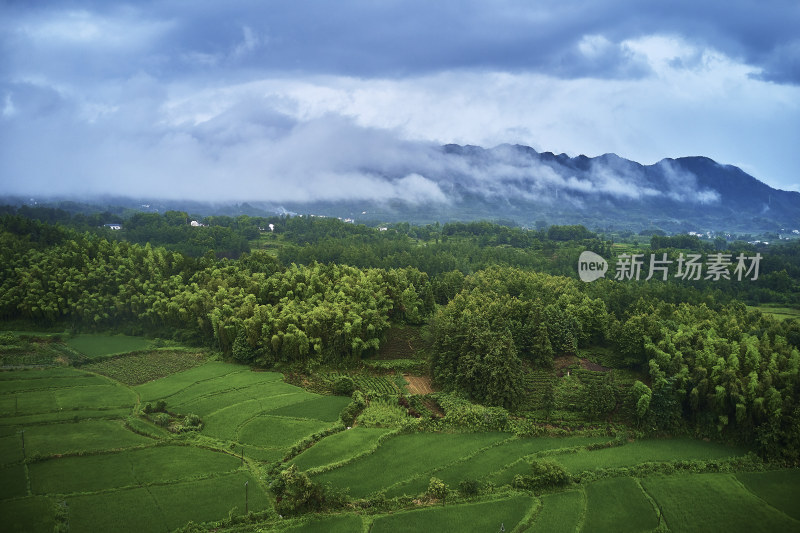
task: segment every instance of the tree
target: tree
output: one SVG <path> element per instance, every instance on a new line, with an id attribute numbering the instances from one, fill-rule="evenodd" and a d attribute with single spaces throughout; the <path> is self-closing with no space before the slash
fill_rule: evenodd
<path id="1" fill-rule="evenodd" d="M 296 465 L 291 465 L 288 469 L 281 471 L 277 479 L 269 486 L 276 498 L 276 510 L 283 514 L 290 514 L 302 512 L 316 511 L 321 509 L 325 501 L 324 490 L 312 482 L 306 473 L 298 470 Z"/>
<path id="2" fill-rule="evenodd" d="M 427 491 L 428 496 L 432 499 L 441 500 L 444 507 L 445 502 L 448 492 L 448 488 L 444 481 L 435 477 L 431 477 L 429 483 Z"/>

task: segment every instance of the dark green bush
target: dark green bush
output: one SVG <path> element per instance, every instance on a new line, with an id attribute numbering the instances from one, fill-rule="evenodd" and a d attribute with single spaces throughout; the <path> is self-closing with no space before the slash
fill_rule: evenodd
<path id="1" fill-rule="evenodd" d="M 334 380 L 332 389 L 335 395 L 348 396 L 352 395 L 355 390 L 356 386 L 354 381 L 351 377 L 344 375 L 339 375 Z"/>
<path id="2" fill-rule="evenodd" d="M 532 474 L 528 475 L 516 475 L 512 483 L 513 488 L 529 490 L 538 490 L 567 485 L 570 481 L 570 476 L 560 465 L 547 461 L 534 461 L 531 465 Z"/>
<path id="3" fill-rule="evenodd" d="M 461 495 L 465 497 L 470 497 L 479 495 L 480 489 L 480 485 L 478 481 L 473 479 L 465 479 L 460 481 L 458 486 L 458 490 Z"/>

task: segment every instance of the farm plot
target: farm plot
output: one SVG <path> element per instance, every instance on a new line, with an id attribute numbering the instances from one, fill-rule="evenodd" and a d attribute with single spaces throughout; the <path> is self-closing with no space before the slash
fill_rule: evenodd
<path id="1" fill-rule="evenodd" d="M 538 438 L 515 438 L 488 449 L 468 459 L 462 463 L 458 463 L 437 472 L 437 476 L 446 482 L 456 485 L 463 479 L 481 479 L 490 474 L 499 471 L 523 457 L 544 451 L 579 446 L 584 446 L 595 443 L 608 441 L 608 437 L 540 437 Z"/>
<path id="2" fill-rule="evenodd" d="M 207 355 L 203 350 L 189 350 L 163 349 L 121 356 L 85 365 L 82 369 L 105 375 L 127 385 L 138 385 L 201 365 L 206 361 Z"/>
<path id="3" fill-rule="evenodd" d="M 108 385 L 109 381 L 102 377 L 78 371 L 73 371 L 66 375 L 60 372 L 55 373 L 53 368 L 40 370 L 24 372 L 20 371 L 7 373 L 8 376 L 18 376 L 18 379 L 6 379 L 0 380 L 0 394 L 6 394 L 27 391 L 43 390 L 70 387 L 80 387 L 98 385 Z M 35 376 L 32 374 L 40 374 Z"/>
<path id="4" fill-rule="evenodd" d="M 620 533 L 635 533 L 652 531 L 660 522 L 650 502 L 643 493 L 635 479 L 628 477 L 620 477 L 597 481 L 589 484 L 585 488 L 587 499 L 587 506 L 583 529 L 588 532 L 595 531 L 614 531 Z"/>
<path id="5" fill-rule="evenodd" d="M 334 487 L 349 488 L 352 496 L 359 498 L 417 476 L 422 476 L 435 469 L 469 455 L 480 449 L 509 438 L 508 434 L 498 433 L 444 434 L 436 433 L 414 433 L 395 436 L 385 441 L 374 453 L 357 459 L 350 463 L 330 471 L 314 476 L 313 480 L 323 483 L 330 482 Z"/>
<path id="6" fill-rule="evenodd" d="M 225 518 L 232 509 L 237 508 L 236 514 L 244 514 L 245 496 L 245 482 L 247 482 L 248 509 L 254 511 L 263 510 L 269 506 L 269 501 L 263 489 L 250 475 L 243 472 L 237 472 L 208 479 L 140 488 L 124 489 L 94 494 L 68 496 L 66 500 L 69 512 L 70 532 L 117 531 L 146 532 L 166 532 L 185 525 L 188 521 L 201 522 Z"/>
<path id="7" fill-rule="evenodd" d="M 121 449 L 151 444 L 153 440 L 131 432 L 124 428 L 121 421 L 105 420 L 88 420 L 75 423 L 64 423 L 25 427 L 25 448 L 27 455 L 46 457 L 54 455 L 76 454 L 82 452 L 89 452 Z"/>
<path id="8" fill-rule="evenodd" d="M 130 409 L 136 402 L 136 394 L 129 389 L 107 378 L 76 371 L 66 374 L 59 369 L 46 369 L 34 371 L 23 371 L 9 372 L 7 378 L 17 376 L 21 379 L 6 379 L 0 382 L 0 415 L 7 417 L 31 415 L 89 408 L 95 410 L 126 407 Z"/>
<path id="9" fill-rule="evenodd" d="M 569 491 L 565 492 L 546 494 L 541 497 L 542 506 L 535 518 L 532 530 L 537 532 L 558 533 L 574 533 L 577 529 L 585 508 L 584 494 L 580 491 Z"/>
<path id="10" fill-rule="evenodd" d="M 290 418 L 265 415 L 261 415 L 250 420 L 240 428 L 236 441 L 263 448 L 287 448 L 303 438 L 331 426 L 328 423 L 316 420 Z"/>
<path id="11" fill-rule="evenodd" d="M 31 491 L 35 494 L 64 494 L 80 492 L 89 492 L 135 485 L 145 485 L 212 475 L 231 471 L 240 467 L 240 460 L 230 455 L 200 448 L 185 446 L 157 446 L 109 454 L 60 458 L 29 464 Z M 82 475 L 91 471 L 91 476 Z"/>
<path id="12" fill-rule="evenodd" d="M 339 414 L 351 401 L 349 397 L 337 396 L 318 396 L 307 400 L 268 411 L 271 415 L 313 419 L 330 422 L 334 422 L 339 419 Z"/>
<path id="13" fill-rule="evenodd" d="M 342 375 L 346 375 L 352 379 L 357 389 L 369 394 L 397 394 L 405 392 L 405 387 L 401 387 L 393 376 L 362 374 L 341 374 L 337 372 L 322 374 L 327 379 L 331 381 Z"/>
<path id="14" fill-rule="evenodd" d="M 785 513 L 796 520 L 800 521 L 800 506 L 798 506 L 798 495 L 800 495 L 800 470 L 796 469 L 762 472 L 742 473 L 736 474 L 737 479 L 749 490 L 775 508 Z"/>
<path id="15" fill-rule="evenodd" d="M 299 469 L 304 470 L 315 468 L 349 459 L 376 446 L 379 438 L 392 430 L 385 428 L 370 428 L 354 427 L 354 428 L 334 434 L 323 439 L 296 457 L 292 461 Z"/>
<path id="16" fill-rule="evenodd" d="M 211 361 L 203 365 L 137 386 L 134 389 L 139 393 L 143 402 L 165 399 L 190 386 L 224 376 L 249 371 L 244 367 L 219 362 Z"/>
<path id="17" fill-rule="evenodd" d="M 41 413 L 0 418 L 0 428 L 4 427 L 19 426 L 26 426 L 34 424 L 42 424 L 58 422 L 72 422 L 89 419 L 118 419 L 127 416 L 131 411 L 130 407 L 122 408 L 108 408 L 97 410 L 90 410 L 86 409 L 76 410 L 71 409 L 55 411 L 47 413 Z"/>
<path id="18" fill-rule="evenodd" d="M 142 337 L 119 335 L 87 334 L 81 334 L 66 340 L 67 346 L 91 359 L 114 354 L 125 353 L 147 349 L 151 345 L 151 341 Z"/>
<path id="19" fill-rule="evenodd" d="M 4 532 L 37 533 L 50 533 L 54 530 L 55 520 L 55 510 L 52 501 L 43 497 L 35 496 L 6 501 L 0 501 L 0 517 L 2 517 L 2 527 Z"/>
<path id="20" fill-rule="evenodd" d="M 660 508 L 669 530 L 676 533 L 689 532 L 724 531 L 731 532 L 774 531 L 800 531 L 800 522 L 768 505 L 741 485 L 733 474 L 686 474 L 666 477 L 650 477 L 641 480 L 642 486 L 653 498 Z"/>
<path id="21" fill-rule="evenodd" d="M 205 423 L 203 431 L 207 435 L 222 439 L 229 440 L 235 439 L 239 428 L 250 420 L 262 414 L 271 407 L 285 405 L 301 401 L 306 398 L 306 393 L 298 393 L 270 397 L 268 402 L 257 399 L 248 400 L 238 403 L 229 404 L 212 412 L 208 415 L 203 415 L 204 409 L 199 409 L 195 412 L 202 415 Z"/>
<path id="22" fill-rule="evenodd" d="M 8 464 L 22 461 L 24 459 L 21 436 L 18 431 L 14 430 L 14 434 L 2 437 L 0 437 L 0 465 Z"/>
<path id="23" fill-rule="evenodd" d="M 533 497 L 526 495 L 515 495 L 504 499 L 482 502 L 430 508 L 387 515 L 376 518 L 370 531 L 375 533 L 386 532 L 455 531 L 511 531 L 527 514 L 533 502 Z"/>
<path id="24" fill-rule="evenodd" d="M 336 515 L 327 517 L 308 520 L 279 530 L 283 533 L 297 532 L 308 533 L 360 533 L 362 530 L 362 518 L 357 515 Z"/>
<path id="25" fill-rule="evenodd" d="M 742 450 L 725 446 L 720 444 L 685 438 L 640 440 L 619 447 L 607 448 L 590 451 L 585 450 L 578 453 L 560 455 L 553 458 L 571 473 L 575 474 L 585 471 L 591 471 L 604 468 L 628 467 L 647 462 L 666 462 L 676 460 L 706 460 L 728 458 L 743 454 Z"/>
<path id="26" fill-rule="evenodd" d="M 433 474 L 453 488 L 462 480 L 490 480 L 497 485 L 509 484 L 516 474 L 529 474 L 531 469 L 529 463 L 522 458 L 544 451 L 579 446 L 608 441 L 608 437 L 542 437 L 538 438 L 512 438 L 437 470 Z M 426 490 L 429 478 L 415 478 L 392 488 L 386 495 L 419 494 Z"/>
<path id="27" fill-rule="evenodd" d="M 0 500 L 8 499 L 27 495 L 27 481 L 24 464 L 13 464 L 4 467 L 0 467 L 0 479 L 2 479 L 2 483 L 0 483 Z"/>

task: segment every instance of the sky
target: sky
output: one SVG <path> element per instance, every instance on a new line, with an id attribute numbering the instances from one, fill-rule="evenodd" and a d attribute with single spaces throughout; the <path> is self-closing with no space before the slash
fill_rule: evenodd
<path id="1" fill-rule="evenodd" d="M 94 194 L 229 201 L 404 198 L 410 201 L 446 201 L 437 185 L 423 174 L 426 169 L 442 168 L 440 145 L 452 143 L 492 147 L 505 143 L 527 145 L 537 150 L 595 157 L 609 152 L 648 165 L 666 158 L 701 155 L 738 167 L 775 188 L 800 191 L 800 3 L 796 0 L 657 1 L 539 0 L 276 1 L 272 0 L 45 1 L 5 0 L 0 3 L 0 194 L 83 197 Z"/>

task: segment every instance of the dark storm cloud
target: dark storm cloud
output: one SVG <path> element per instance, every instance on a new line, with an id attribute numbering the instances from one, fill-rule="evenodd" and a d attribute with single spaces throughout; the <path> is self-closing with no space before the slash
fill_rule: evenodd
<path id="1" fill-rule="evenodd" d="M 800 76 L 798 72 L 800 9 L 798 1 L 663 2 L 615 1 L 352 1 L 170 0 L 125 2 L 53 0 L 0 2 L 0 192 L 155 194 L 197 198 L 334 199 L 347 197 L 447 201 L 435 177 L 461 171 L 437 152 L 439 144 L 527 144 L 540 149 L 597 155 L 612 151 L 647 164 L 668 157 L 701 154 L 739 166 L 772 184 L 796 189 Z M 463 173 L 485 194 L 512 195 L 507 185 L 525 174 L 536 194 L 548 187 L 636 198 L 659 193 L 637 184 L 635 176 L 599 168 L 589 176 L 566 176 L 496 160 L 488 174 L 468 168 Z M 685 197 L 695 189 L 680 190 L 677 176 L 672 198 Z"/>
<path id="2" fill-rule="evenodd" d="M 633 1 L 449 1 L 433 2 L 420 0 L 375 2 L 314 0 L 303 2 L 263 1 L 191 2 L 162 0 L 155 2 L 52 2 L 48 8 L 40 1 L 33 10 L 15 2 L 8 6 L 2 47 L 6 57 L 12 59 L 5 71 L 23 70 L 33 62 L 59 73 L 118 75 L 145 70 L 161 78 L 202 73 L 212 68 L 240 73 L 271 71 L 366 76 L 404 76 L 450 69 L 483 69 L 539 72 L 562 77 L 620 78 L 647 75 L 648 69 L 625 50 L 624 41 L 652 34 L 676 35 L 699 46 L 708 46 L 762 70 L 762 78 L 784 83 L 798 83 L 800 4 L 794 0 L 672 1 L 647 2 Z M 84 27 L 84 34 L 66 43 L 58 40 L 58 23 Z M 108 38 L 103 48 L 93 47 L 93 38 L 106 31 Z"/>

